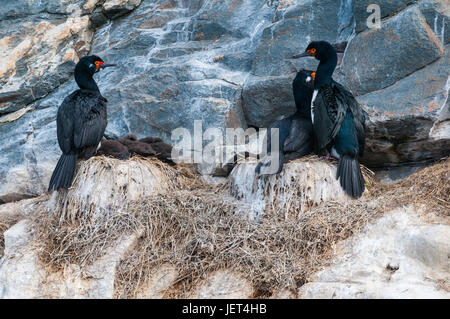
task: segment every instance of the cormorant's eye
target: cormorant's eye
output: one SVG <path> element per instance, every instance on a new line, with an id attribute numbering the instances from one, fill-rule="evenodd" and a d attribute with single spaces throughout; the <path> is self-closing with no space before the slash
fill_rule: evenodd
<path id="1" fill-rule="evenodd" d="M 308 50 L 305 52 L 312 54 L 310 55 L 315 56 L 316 52 L 316 50 L 317 49 L 313 48 Z"/>
<path id="2" fill-rule="evenodd" d="M 96 67 L 96 69 L 98 72 L 102 64 L 104 64 L 104 62 L 99 61 L 95 61 L 94 63 Z"/>

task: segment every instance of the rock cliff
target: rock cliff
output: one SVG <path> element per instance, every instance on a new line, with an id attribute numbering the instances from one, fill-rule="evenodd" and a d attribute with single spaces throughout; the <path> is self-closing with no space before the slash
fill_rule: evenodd
<path id="1" fill-rule="evenodd" d="M 441 158 L 449 154 L 449 46 L 448 5 L 445 0 L 396 1 L 308 0 L 191 0 L 152 0 L 14 1 L 0 0 L 0 29 L 0 200 L 5 201 L 39 195 L 45 191 L 50 175 L 60 153 L 55 134 L 55 119 L 57 108 L 64 97 L 77 87 L 71 75 L 75 64 L 85 54 L 96 54 L 120 67 L 98 75 L 97 80 L 103 95 L 109 99 L 107 135 L 120 137 L 132 132 L 139 137 L 158 136 L 170 142 L 171 130 L 180 127 L 192 129 L 194 120 L 202 120 L 204 129 L 211 127 L 266 127 L 277 118 L 290 115 L 294 110 L 291 82 L 293 78 L 292 65 L 286 58 L 304 49 L 310 40 L 323 39 L 333 43 L 348 42 L 345 53 L 340 56 L 341 64 L 333 77 L 350 88 L 370 115 L 366 156 L 361 162 L 373 168 Z M 370 14 L 366 9 L 369 3 L 379 4 L 381 9 L 381 30 L 368 28 L 366 22 Z M 297 67 L 315 68 L 317 64 L 312 58 L 295 62 Z"/>

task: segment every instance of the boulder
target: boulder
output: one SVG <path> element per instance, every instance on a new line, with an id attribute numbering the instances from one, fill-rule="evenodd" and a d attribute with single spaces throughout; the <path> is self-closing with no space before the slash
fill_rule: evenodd
<path id="1" fill-rule="evenodd" d="M 432 30 L 441 41 L 441 43 L 446 44 L 450 42 L 450 34 L 448 28 L 449 23 L 448 10 L 448 5 L 446 0 L 359 0 L 354 3 L 353 13 L 356 22 L 356 26 L 355 28 L 357 33 L 368 29 L 367 24 L 367 20 L 372 13 L 373 12 L 367 12 L 367 7 L 371 4 L 376 4 L 380 6 L 381 18 L 385 20 L 389 17 L 411 6 L 415 5 L 419 8 Z"/>
<path id="2" fill-rule="evenodd" d="M 339 7 L 338 1 L 329 0 L 309 1 L 290 6 L 277 12 L 274 23 L 266 27 L 263 32 L 260 40 L 255 50 L 255 54 L 251 74 L 258 76 L 277 76 L 286 74 L 292 72 L 288 59 L 295 54 L 304 51 L 309 42 L 316 40 L 324 40 L 334 43 L 338 35 L 338 18 L 337 14 Z M 317 64 L 308 59 L 296 61 L 297 68 L 306 67 Z"/>
<path id="3" fill-rule="evenodd" d="M 367 11 L 368 6 L 372 4 L 377 4 L 380 8 L 381 19 L 392 16 L 396 13 L 406 8 L 410 5 L 417 3 L 420 0 L 357 0 L 354 4 L 354 15 L 356 23 L 355 28 L 358 33 L 367 29 L 367 20 L 372 13 L 372 11 L 368 12 Z"/>
<path id="4" fill-rule="evenodd" d="M 276 120 L 280 118 L 292 115 L 296 110 L 295 102 L 293 97 L 292 88 L 292 82 L 296 73 L 291 73 L 286 76 L 271 76 L 267 77 L 249 76 L 246 81 L 242 93 L 242 97 L 245 117 L 248 125 L 266 128 Z"/>
<path id="5" fill-rule="evenodd" d="M 449 28 L 450 24 L 450 20 L 448 10 L 448 5 L 447 1 L 443 0 L 421 0 L 418 5 L 427 22 L 440 41 L 444 44 L 450 43 L 450 32 Z"/>
<path id="6" fill-rule="evenodd" d="M 94 264 L 84 270 L 84 277 L 80 272 L 80 268 L 75 265 L 61 273 L 49 271 L 39 260 L 37 251 L 33 249 L 33 225 L 30 221 L 25 219 L 16 224 L 5 232 L 5 254 L 0 260 L 0 299 L 25 298 L 29 299 L 40 298 L 92 298 L 99 299 L 112 298 L 114 293 L 114 278 L 116 266 L 124 255 L 135 243 L 137 239 L 137 235 L 122 238 Z"/>
<path id="7" fill-rule="evenodd" d="M 423 222 L 427 218 L 411 207 L 396 210 L 386 214 L 381 218 L 370 224 L 358 235 L 348 239 L 338 245 L 331 265 L 311 276 L 311 281 L 301 287 L 298 292 L 300 298 L 320 298 L 333 299 L 349 298 L 424 299 L 431 298 L 446 299 L 450 298 L 448 253 L 450 249 L 449 243 L 450 237 L 450 226 L 441 219 L 430 223 Z"/>
<path id="8" fill-rule="evenodd" d="M 444 157 L 450 155 L 449 103 L 448 99 L 449 89 L 449 76 L 448 72 L 450 65 L 449 47 L 447 45 L 445 56 L 425 67 L 400 80 L 390 87 L 356 97 L 358 101 L 370 116 L 370 121 L 367 126 L 367 145 L 364 157 L 361 161 L 365 164 L 374 167 L 381 167 L 385 165 L 420 161 Z"/>
<path id="9" fill-rule="evenodd" d="M 68 16 L 64 15 L 51 15 L 47 13 L 34 15 L 30 18 L 19 18 L 12 21 L 7 19 L 0 22 L 0 48 L 0 58 L 2 62 L 0 66 L 0 115 L 18 110 L 27 106 L 37 99 L 42 98 L 66 81 L 72 75 L 75 64 L 79 58 L 87 54 L 90 49 L 90 45 L 93 34 L 88 16 L 80 16 L 75 13 Z"/>
<path id="10" fill-rule="evenodd" d="M 427 23 L 419 9 L 416 7 L 412 7 L 383 22 L 381 29 L 368 30 L 357 35 L 348 44 L 340 69 L 345 76 L 344 83 L 354 94 L 361 95 L 391 86 L 397 81 L 433 62 L 444 55 L 444 48 Z"/>
<path id="11" fill-rule="evenodd" d="M 273 23 L 264 28 L 259 42 L 255 49 L 254 57 L 250 76 L 245 81 L 242 94 L 244 111 L 248 125 L 260 127 L 267 127 L 281 116 L 288 116 L 295 112 L 295 105 L 292 92 L 292 81 L 295 76 L 293 64 L 297 70 L 304 68 L 314 70 L 318 64 L 315 59 L 307 59 L 289 60 L 293 55 L 304 51 L 309 42 L 315 40 L 325 40 L 335 44 L 338 38 L 338 16 L 339 2 L 330 0 L 322 0 L 318 1 L 305 1 L 299 4 L 280 3 Z"/>
<path id="12" fill-rule="evenodd" d="M 0 142 L 2 146 L 2 151 L 0 154 L 0 179 L 0 200 L 6 201 L 16 200 L 38 195 L 44 193 L 47 189 L 52 172 L 61 152 L 55 138 L 56 132 L 56 122 L 55 122 L 57 106 L 41 109 L 35 109 L 31 108 L 21 116 L 17 115 L 17 119 L 0 123 Z M 12 194 L 16 194 L 14 198 L 10 198 Z"/>

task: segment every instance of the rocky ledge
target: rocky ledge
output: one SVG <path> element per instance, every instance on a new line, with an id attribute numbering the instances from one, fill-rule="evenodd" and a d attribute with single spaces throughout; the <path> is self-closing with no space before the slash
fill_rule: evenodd
<path id="1" fill-rule="evenodd" d="M 448 259 L 450 233 L 448 203 L 449 160 L 419 171 L 403 181 L 388 186 L 376 183 L 366 171 L 367 190 L 360 199 L 349 201 L 335 179 L 335 166 L 313 157 L 288 163 L 279 177 L 255 177 L 253 163 L 242 163 L 235 167 L 228 180 L 219 187 L 207 184 L 189 167 L 173 167 L 157 160 L 135 157 L 124 161 L 100 156 L 80 164 L 72 189 L 0 206 L 0 298 L 253 298 L 450 298 Z"/>
<path id="2" fill-rule="evenodd" d="M 57 109 L 64 97 L 77 87 L 72 78 L 73 67 L 81 56 L 94 53 L 119 67 L 98 75 L 97 80 L 103 95 L 108 98 L 108 135 L 122 137 L 131 132 L 139 137 L 158 136 L 170 143 L 171 130 L 180 127 L 192 129 L 194 120 L 202 120 L 204 129 L 211 127 L 266 127 L 277 118 L 290 115 L 294 110 L 291 82 L 294 76 L 292 65 L 286 58 L 304 49 L 310 40 L 322 39 L 335 43 L 348 43 L 345 52 L 340 55 L 341 64 L 333 77 L 351 89 L 370 116 L 367 133 L 367 151 L 362 162 L 371 167 L 382 167 L 433 160 L 450 155 L 449 49 L 448 4 L 446 0 L 379 0 L 375 1 L 331 0 L 244 0 L 240 1 L 206 0 L 183 1 L 167 0 L 102 0 L 64 1 L 46 0 L 37 2 L 1 1 L 0 22 L 0 122 L 0 201 L 4 202 L 38 195 L 44 192 L 60 152 L 57 144 L 55 119 Z M 380 30 L 367 28 L 367 6 L 370 2 L 380 5 L 382 22 Z M 315 68 L 318 62 L 307 59 L 295 62 L 297 68 Z"/>

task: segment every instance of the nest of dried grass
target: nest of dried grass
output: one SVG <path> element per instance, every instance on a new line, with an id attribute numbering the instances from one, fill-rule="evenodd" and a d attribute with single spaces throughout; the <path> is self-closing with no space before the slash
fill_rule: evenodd
<path id="1" fill-rule="evenodd" d="M 7 230 L 8 226 L 7 224 L 0 222 L 0 258 L 3 255 L 5 246 L 4 237 L 4 232 Z"/>
<path id="2" fill-rule="evenodd" d="M 243 211 L 242 202 L 237 202 L 230 197 L 227 188 L 216 189 L 204 183 L 188 167 L 172 167 L 157 160 L 153 163 L 164 176 L 162 180 L 169 186 L 164 191 L 150 193 L 138 198 L 125 197 L 124 203 L 97 215 L 95 207 L 59 200 L 53 213 L 43 212 L 36 217 L 37 239 L 42 248 L 39 256 L 41 261 L 55 270 L 61 270 L 71 264 L 78 264 L 82 269 L 98 260 L 108 248 L 123 236 L 139 233 L 140 237 L 136 245 L 116 268 L 115 294 L 117 298 L 136 298 L 159 265 L 172 264 L 178 271 L 177 278 L 165 297 L 187 297 L 194 286 L 212 272 L 221 269 L 237 270 L 254 285 L 254 297 L 266 297 L 281 289 L 290 289 L 295 292 L 296 288 L 308 281 L 308 276 L 327 264 L 333 254 L 333 248 L 336 243 L 356 233 L 370 221 L 387 210 L 391 210 L 398 206 L 434 202 L 430 207 L 438 209 L 448 215 L 449 171 L 450 159 L 414 174 L 404 181 L 390 185 L 384 185 L 374 182 L 369 171 L 365 171 L 369 184 L 369 194 L 358 200 L 343 202 L 328 202 L 314 206 L 293 218 L 286 218 L 285 214 L 264 214 L 259 221 L 251 220 L 239 212 Z M 70 219 L 64 210 L 71 206 Z M 77 177 L 75 184 L 79 182 L 83 177 Z M 116 197 L 124 193 L 117 192 Z"/>
<path id="3" fill-rule="evenodd" d="M 368 208 L 366 204 L 358 202 L 348 203 L 327 203 L 303 214 L 297 219 L 286 219 L 282 216 L 272 214 L 264 215 L 259 222 L 249 220 L 245 215 L 235 213 L 237 202 L 225 201 L 215 194 L 196 193 L 181 191 L 172 194 L 149 198 L 145 201 L 137 202 L 130 212 L 139 220 L 139 225 L 145 230 L 137 246 L 117 267 L 115 287 L 117 298 L 131 298 L 136 297 L 141 287 L 145 287 L 153 271 L 163 264 L 169 264 L 178 270 L 178 276 L 173 285 L 171 290 L 166 292 L 166 297 L 188 297 L 194 287 L 209 274 L 215 271 L 226 269 L 239 272 L 254 286 L 254 297 L 269 297 L 274 292 L 285 288 L 294 290 L 306 282 L 308 275 L 313 273 L 323 266 L 330 255 L 333 244 L 357 232 L 379 212 L 376 207 Z"/>
<path id="4" fill-rule="evenodd" d="M 82 163 L 69 190 L 64 190 L 51 199 L 46 207 L 42 207 L 33 217 L 37 235 L 36 242 L 45 248 L 40 250 L 39 256 L 41 261 L 47 266 L 57 271 L 62 270 L 70 264 L 77 264 L 83 268 L 91 264 L 105 253 L 106 249 L 112 245 L 120 238 L 135 231 L 138 227 L 138 222 L 134 216 L 128 213 L 130 202 L 144 200 L 149 194 L 155 196 L 163 192 L 169 193 L 177 189 L 184 189 L 188 190 L 208 187 L 212 189 L 212 186 L 202 183 L 194 171 L 187 166 L 172 166 L 153 158 L 145 158 L 136 156 L 126 161 L 105 157 L 94 157 Z"/>
<path id="5" fill-rule="evenodd" d="M 324 160 L 314 155 L 300 158 L 285 164 L 283 171 L 275 175 L 267 175 L 257 176 L 254 171 L 257 163 L 250 163 L 236 167 L 230 175 L 228 187 L 231 193 L 234 197 L 250 202 L 259 203 L 256 207 L 266 213 L 281 214 L 288 218 L 296 218 L 305 211 L 309 210 L 318 205 L 331 201 L 346 201 L 351 199 L 343 190 L 340 186 L 339 181 L 335 179 L 336 173 L 336 163 Z M 362 172 L 365 178 L 367 191 L 365 195 L 369 194 L 374 186 L 374 173 L 365 167 L 361 165 Z"/>
<path id="6" fill-rule="evenodd" d="M 174 189 L 194 189 L 203 185 L 192 169 L 187 166 L 171 166 L 155 158 L 147 158 L 135 156 L 126 161 L 103 156 L 98 156 L 83 162 L 79 166 L 71 187 L 67 190 L 61 190 L 52 203 L 53 207 L 49 207 L 62 219 L 71 219 L 74 223 L 78 217 L 82 218 L 87 214 L 95 214 L 103 216 L 107 216 L 111 211 L 122 210 L 126 211 L 128 203 L 148 194 L 157 194 L 163 192 L 169 192 Z"/>
<path id="7" fill-rule="evenodd" d="M 379 199 L 380 203 L 384 203 L 384 207 L 396 207 L 409 205 L 413 204 L 418 205 L 427 212 L 433 212 L 441 216 L 446 217 L 450 217 L 450 158 L 445 158 L 433 165 L 420 170 L 410 176 L 404 180 L 393 183 L 388 185 L 377 183 L 372 196 Z"/>

